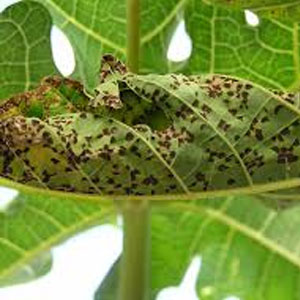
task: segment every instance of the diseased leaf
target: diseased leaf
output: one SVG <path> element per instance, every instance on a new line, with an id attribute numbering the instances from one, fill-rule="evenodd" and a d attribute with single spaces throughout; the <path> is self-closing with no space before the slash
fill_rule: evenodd
<path id="1" fill-rule="evenodd" d="M 42 77 L 53 74 L 57 72 L 52 59 L 50 44 L 50 32 L 52 21 L 49 12 L 41 5 L 31 1 L 27 1 L 8 7 L 0 16 L 0 43 L 1 47 L 0 56 L 0 100 L 19 92 L 27 91 L 37 86 Z"/>
<path id="2" fill-rule="evenodd" d="M 229 1 L 225 0 L 206 0 L 213 4 L 217 4 L 228 5 L 231 7 L 241 9 L 250 9 L 254 12 L 259 14 L 273 18 L 281 18 L 294 21 L 299 23 L 300 15 L 300 5 L 298 0 L 288 0 L 290 1 L 282 0 L 233 0 Z"/>
<path id="3" fill-rule="evenodd" d="M 273 93 L 246 82 L 223 76 L 145 75 L 135 75 L 126 71 L 124 67 L 107 56 L 109 69 L 105 71 L 106 65 L 103 66 L 101 83 L 97 89 L 99 94 L 95 99 L 87 100 L 77 91 L 80 102 L 61 96 L 55 87 L 43 86 L 36 91 L 10 99 L 0 107 L 2 114 L 0 128 L 1 175 L 15 181 L 43 188 L 95 194 L 135 195 L 177 193 L 184 193 L 241 187 L 295 178 L 299 178 L 300 133 L 299 110 L 300 103 L 298 95 L 278 93 Z M 36 96 L 40 91 L 44 91 L 44 100 L 37 103 L 43 104 L 43 117 L 27 117 L 28 111 L 36 101 Z M 161 129 L 153 128 L 147 122 L 147 115 L 157 113 L 163 125 Z M 47 97 L 49 91 L 57 96 Z"/>

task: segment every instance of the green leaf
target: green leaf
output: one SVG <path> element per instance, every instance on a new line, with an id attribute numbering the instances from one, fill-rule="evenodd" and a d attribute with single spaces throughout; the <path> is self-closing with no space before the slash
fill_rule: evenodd
<path id="1" fill-rule="evenodd" d="M 117 299 L 118 295 L 118 291 L 119 275 L 121 264 L 121 258 L 119 257 L 114 263 L 113 265 L 95 293 L 94 300 L 113 300 Z"/>
<path id="2" fill-rule="evenodd" d="M 124 59 L 126 52 L 126 10 L 125 1 L 111 0 L 94 1 L 92 0 L 67 1 L 53 0 L 38 0 L 49 9 L 56 25 L 60 27 L 66 34 L 72 43 L 75 52 L 76 66 L 74 77 L 83 81 L 87 90 L 92 94 L 94 88 L 97 84 L 98 73 L 100 66 L 100 58 L 103 53 L 112 53 Z M 141 37 L 142 51 L 144 59 L 141 63 L 141 71 L 147 71 L 166 72 L 168 69 L 168 62 L 166 58 L 169 41 L 176 25 L 178 21 L 176 17 L 182 6 L 185 1 L 169 0 L 163 3 L 159 0 L 143 0 L 141 3 L 142 7 L 141 15 L 143 20 L 141 23 Z"/>
<path id="3" fill-rule="evenodd" d="M 26 280 L 31 280 L 28 276 L 24 278 L 24 269 L 27 265 L 31 265 L 37 273 L 30 278 L 32 279 L 43 274 L 50 268 L 38 270 L 41 256 L 52 247 L 72 235 L 83 229 L 105 222 L 112 221 L 111 218 L 115 217 L 115 210 L 111 201 L 104 200 L 100 201 L 87 195 L 81 196 L 44 190 L 39 190 L 14 183 L 0 178 L 0 185 L 11 187 L 19 191 L 19 196 L 14 201 L 14 205 L 5 212 L 0 214 L 0 280 L 2 285 L 15 283 Z"/>
<path id="4" fill-rule="evenodd" d="M 247 24 L 243 12 L 210 5 L 203 1 L 186 0 L 176 1 L 157 1 L 142 0 L 141 47 L 140 72 L 145 73 L 165 73 L 171 70 L 182 71 L 189 74 L 210 73 L 226 74 L 250 80 L 265 86 L 283 90 L 287 89 L 298 90 L 300 76 L 299 31 L 298 24 L 289 20 L 281 20 L 270 18 L 261 18 L 259 26 L 254 28 Z M 94 88 L 97 84 L 97 74 L 100 64 L 99 56 L 104 53 L 112 53 L 121 58 L 125 58 L 126 39 L 125 2 L 107 0 L 99 2 L 82 0 L 76 1 L 40 0 L 50 11 L 54 21 L 66 34 L 74 47 L 76 59 L 76 68 L 74 77 L 83 81 L 89 93 L 94 94 Z M 184 64 L 172 64 L 167 59 L 167 51 L 171 37 L 183 13 L 188 32 L 192 40 L 193 49 L 191 58 Z"/>
<path id="5" fill-rule="evenodd" d="M 298 279 L 300 274 L 299 239 L 299 207 L 294 207 L 280 212 L 266 207 L 256 199 L 244 196 L 202 200 L 196 204 L 191 202 L 154 206 L 152 215 L 151 290 L 151 299 L 155 299 L 159 291 L 170 286 L 179 286 L 188 265 L 197 254 L 202 256 L 202 264 L 196 288 L 200 299 L 223 299 L 231 295 L 247 300 L 262 299 L 266 300 L 293 299 L 297 294 Z M 116 299 L 117 293 L 118 274 L 119 262 L 116 262 L 97 291 L 95 299 L 100 300 Z"/>
<path id="6" fill-rule="evenodd" d="M 196 74 L 204 73 L 227 74 L 250 80 L 264 86 L 283 90 L 288 89 L 298 89 L 300 85 L 299 42 L 299 25 L 290 21 L 282 21 L 274 19 L 269 19 L 261 18 L 259 26 L 253 27 L 246 23 L 245 16 L 243 11 L 236 11 L 216 6 L 206 4 L 202 1 L 189 1 L 185 14 L 185 19 L 188 33 L 191 37 L 193 44 L 193 49 L 192 54 L 184 71 L 188 73 Z"/>
<path id="7" fill-rule="evenodd" d="M 37 257 L 36 257 L 28 264 L 24 264 L 13 273 L 6 277 L 0 279 L 0 287 L 5 286 L 17 284 L 24 283 L 34 280 L 48 273 L 50 270 L 52 266 L 52 256 L 50 252 L 46 252 Z"/>
<path id="8" fill-rule="evenodd" d="M 111 213 L 111 205 L 107 211 L 105 204 L 111 200 L 140 199 L 143 194 L 150 200 L 164 200 L 197 199 L 231 194 L 272 192 L 299 186 L 300 140 L 299 95 L 272 92 L 247 82 L 224 76 L 142 75 L 130 74 L 123 65 L 110 56 L 105 56 L 96 98 L 88 100 L 79 82 L 58 77 L 45 79 L 40 87 L 35 90 L 7 100 L 1 107 L 0 129 L 0 167 L 1 175 L 21 184 L 1 179 L 0 183 L 20 189 L 20 207 L 13 215 L 5 214 L 1 223 L 3 256 L 2 266 L 3 276 L 13 273 L 23 263 L 27 263 L 63 238 Z M 153 128 L 146 116 L 158 113 L 162 128 Z M 188 261 L 184 253 L 178 270 L 183 270 Z M 288 197 L 299 191 L 295 189 L 286 191 Z M 74 192 L 66 194 L 47 190 L 50 189 Z M 78 213 L 78 205 L 89 212 Z M 191 204 L 177 206 L 190 210 Z M 153 291 L 156 292 L 158 283 L 153 282 Z M 194 205 L 191 210 L 201 211 L 199 207 Z M 164 245 L 169 251 L 174 246 Z M 235 204 L 238 212 L 244 211 Z M 182 249 L 188 243 L 183 240 Z M 171 273 L 175 280 L 177 272 Z M 89 203 L 89 199 L 99 201 Z M 159 228 L 168 229 L 167 225 Z M 41 106 L 36 109 L 37 102 Z"/>
<path id="9" fill-rule="evenodd" d="M 214 4 L 228 5 L 231 7 L 241 9 L 251 9 L 252 11 L 261 15 L 268 16 L 272 18 L 281 18 L 294 21 L 299 23 L 300 15 L 300 5 L 298 0 L 291 0 L 287 1 L 283 0 L 235 0 L 231 1 L 221 0 L 207 0 Z"/>
<path id="10" fill-rule="evenodd" d="M 52 23 L 51 18 L 47 10 L 39 4 L 34 2 L 27 1 L 8 7 L 0 16 L 0 39 L 1 43 L 0 60 L 0 100 L 16 93 L 26 91 L 37 86 L 41 78 L 46 75 L 50 75 L 57 72 L 52 59 L 50 44 L 50 31 Z"/>
<path id="11" fill-rule="evenodd" d="M 247 300 L 262 299 L 267 300 L 294 299 L 298 294 L 300 268 L 299 245 L 299 206 L 279 212 L 265 207 L 262 203 L 252 198 L 242 196 L 236 197 L 213 199 L 197 203 L 178 203 L 166 206 L 157 206 L 153 216 L 152 239 L 152 289 L 154 294 L 163 288 L 179 284 L 188 265 L 195 255 L 201 255 L 202 262 L 196 290 L 201 299 L 223 299 L 231 295 Z"/>

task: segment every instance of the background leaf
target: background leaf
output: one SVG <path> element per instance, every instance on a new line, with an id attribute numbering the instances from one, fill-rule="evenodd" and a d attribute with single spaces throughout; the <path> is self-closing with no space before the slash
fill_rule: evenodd
<path id="1" fill-rule="evenodd" d="M 214 4 L 220 4 L 229 6 L 234 8 L 243 9 L 250 9 L 254 12 L 259 14 L 273 18 L 280 18 L 292 21 L 299 22 L 300 18 L 300 8 L 299 1 L 295 0 L 291 0 L 287 1 L 283 0 L 235 0 L 231 1 L 221 0 L 206 0 Z"/>
<path id="2" fill-rule="evenodd" d="M 191 74 L 206 73 L 226 74 L 248 79 L 263 86 L 282 90 L 287 89 L 295 89 L 299 88 L 300 77 L 299 50 L 299 25 L 290 21 L 281 21 L 274 19 L 270 19 L 260 18 L 260 24 L 256 27 L 250 26 L 246 21 L 245 16 L 243 11 L 236 11 L 216 6 L 206 4 L 204 1 L 194 1 L 190 0 L 188 3 L 185 15 L 187 30 L 191 37 L 193 42 L 193 47 L 192 54 L 184 71 Z"/>
<path id="3" fill-rule="evenodd" d="M 117 299 L 118 295 L 118 292 L 119 276 L 121 265 L 120 267 L 121 261 L 121 257 L 119 257 L 114 263 L 106 276 L 103 281 L 100 285 L 95 294 L 94 299 L 95 300 L 113 300 Z"/>
<path id="4" fill-rule="evenodd" d="M 53 0 L 39 1 L 48 8 L 56 25 L 60 27 L 66 34 L 70 40 L 74 48 L 76 60 L 75 78 L 83 80 L 86 88 L 89 92 L 93 93 L 93 89 L 98 83 L 98 77 L 100 66 L 100 58 L 105 53 L 111 53 L 123 59 L 125 58 L 126 50 L 126 10 L 125 1 L 111 0 L 94 1 L 92 0 L 67 1 Z M 143 0 L 141 3 L 141 34 L 142 54 L 144 58 L 141 63 L 141 71 L 158 72 L 166 72 L 168 69 L 168 63 L 166 59 L 168 44 L 175 27 L 178 22 L 176 18 L 178 12 L 185 1 L 170 0 L 163 3 L 158 0 L 153 1 L 149 0 Z"/>
<path id="5" fill-rule="evenodd" d="M 200 299 L 221 299 L 233 295 L 246 300 L 262 299 L 266 300 L 293 299 L 298 296 L 300 267 L 299 246 L 299 206 L 279 212 L 265 207 L 256 199 L 242 196 L 234 198 L 209 200 L 196 204 L 189 203 L 164 206 L 157 206 L 153 215 L 152 240 L 152 289 L 155 294 L 163 288 L 179 284 L 188 265 L 196 254 L 202 256 L 202 264 L 196 289 Z"/>
<path id="6" fill-rule="evenodd" d="M 25 264 L 30 264 L 48 250 L 55 245 L 71 235 L 76 233 L 81 230 L 105 222 L 111 221 L 115 214 L 115 209 L 106 200 L 100 201 L 91 200 L 88 196 L 81 198 L 75 195 L 55 193 L 48 191 L 42 192 L 9 182 L 0 178 L 0 184 L 4 186 L 13 187 L 19 191 L 19 195 L 14 201 L 14 205 L 5 212 L 0 214 L 0 247 L 1 251 L 0 262 L 0 279 L 2 284 L 12 284 L 9 280 L 13 274 L 18 274 Z M 43 271 L 36 275 L 43 275 Z M 18 278 L 14 277 L 14 284 Z"/>
<path id="7" fill-rule="evenodd" d="M 0 56 L 0 100 L 8 97 L 15 93 L 26 91 L 36 86 L 42 77 L 53 74 L 57 72 L 52 59 L 52 55 L 50 45 L 50 32 L 52 21 L 49 12 L 41 5 L 32 1 L 27 1 L 8 7 L 0 16 L 0 43 L 1 47 Z"/>
<path id="8" fill-rule="evenodd" d="M 36 279 L 48 273 L 50 270 L 52 266 L 52 256 L 51 252 L 46 252 L 35 258 L 29 263 L 23 265 L 14 272 L 10 274 L 10 275 L 0 279 L 0 287 L 2 286 L 6 286 L 23 283 L 31 281 Z"/>
<path id="9" fill-rule="evenodd" d="M 267 19 L 261 18 L 259 26 L 254 28 L 247 24 L 243 12 L 210 5 L 203 1 L 157 1 L 149 3 L 145 0 L 142 3 L 142 35 L 141 39 L 142 47 L 142 55 L 140 65 L 140 71 L 144 73 L 163 73 L 174 70 L 191 74 L 208 73 L 218 73 L 231 75 L 251 80 L 262 85 L 278 89 L 295 89 L 299 87 L 300 70 L 299 37 L 299 31 L 298 24 L 288 20 Z M 89 92 L 93 94 L 93 88 L 96 86 L 101 54 L 108 52 L 115 54 L 120 58 L 124 58 L 125 52 L 125 9 L 124 2 L 106 1 L 97 2 L 91 1 L 72 1 L 64 2 L 57 0 L 41 1 L 50 11 L 56 24 L 65 32 L 72 42 L 75 51 L 77 67 L 74 76 L 84 81 Z M 188 32 L 192 40 L 193 49 L 191 58 L 186 62 L 183 70 L 180 64 L 171 64 L 167 59 L 167 51 L 172 34 L 180 20 L 183 13 Z"/>
<path id="10" fill-rule="evenodd" d="M 187 202 L 181 202 L 165 205 L 154 205 L 152 215 L 152 250 L 151 254 L 152 268 L 151 299 L 155 299 L 159 291 L 170 286 L 178 286 L 193 258 L 199 254 L 202 258 L 202 263 L 196 287 L 197 293 L 201 299 L 221 299 L 233 295 L 246 300 L 258 299 L 269 300 L 292 299 L 298 296 L 297 289 L 299 285 L 300 265 L 299 247 L 300 239 L 298 231 L 299 225 L 299 205 L 283 211 L 279 211 L 266 207 L 257 198 L 240 196 L 234 197 L 202 200 L 197 203 Z M 112 268 L 98 290 L 95 299 L 100 300 L 115 299 L 118 279 L 118 260 Z"/>

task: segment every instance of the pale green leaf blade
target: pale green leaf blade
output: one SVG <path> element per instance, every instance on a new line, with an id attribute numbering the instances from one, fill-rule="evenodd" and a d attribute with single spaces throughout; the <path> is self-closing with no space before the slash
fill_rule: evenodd
<path id="1" fill-rule="evenodd" d="M 0 287 L 4 286 L 8 286 L 16 284 L 25 283 L 36 279 L 46 274 L 51 270 L 52 264 L 52 257 L 51 252 L 46 252 L 35 258 L 29 263 L 24 265 L 19 268 L 13 273 L 8 276 L 5 277 L 0 279 Z"/>
<path id="2" fill-rule="evenodd" d="M 209 5 L 202 1 L 158 1 L 154 3 L 143 0 L 141 13 L 142 21 L 140 71 L 144 73 L 158 72 L 157 73 L 167 72 L 171 69 L 177 70 L 183 66 L 170 63 L 167 58 L 167 51 L 172 34 L 184 11 L 188 32 L 192 40 L 193 49 L 192 54 L 183 71 L 187 73 L 221 73 L 243 78 L 277 89 L 295 89 L 299 87 L 300 70 L 299 57 L 299 32 L 298 23 L 273 19 L 266 19 L 262 18 L 259 26 L 255 28 L 249 26 L 242 11 L 236 11 L 216 6 Z M 126 39 L 125 2 L 103 1 L 68 1 L 48 0 L 42 2 L 50 11 L 55 23 L 66 33 L 74 47 L 77 65 L 74 76 L 83 80 L 89 93 L 93 93 L 96 86 L 101 54 L 108 52 L 115 54 L 121 58 L 125 57 Z"/>
<path id="3" fill-rule="evenodd" d="M 299 28 L 298 23 L 294 23 L 290 21 L 285 21 L 261 18 L 260 23 L 257 27 L 253 27 L 247 24 L 243 11 L 236 11 L 220 7 L 207 4 L 203 1 L 188 1 L 185 13 L 185 18 L 187 30 L 193 41 L 193 49 L 192 54 L 185 69 L 185 72 L 196 74 L 203 73 L 209 73 L 226 74 L 247 79 L 265 86 L 283 90 L 286 89 L 295 89 L 299 88 L 300 77 L 299 50 Z"/>
<path id="4" fill-rule="evenodd" d="M 290 1 L 282 0 L 262 0 L 264 1 L 258 0 L 236 0 L 232 1 L 220 0 L 207 0 L 214 4 L 228 5 L 231 7 L 239 9 L 250 9 L 254 12 L 260 15 L 267 16 L 273 18 L 280 18 L 297 22 L 299 22 L 300 18 L 300 4 L 298 0 L 288 0 Z"/>
<path id="5" fill-rule="evenodd" d="M 120 58 L 124 59 L 126 55 L 126 1 L 111 0 L 97 1 L 89 0 L 69 1 L 51 0 L 41 1 L 40 2 L 48 8 L 56 25 L 61 28 L 70 40 L 74 48 L 76 61 L 76 68 L 73 77 L 78 78 L 84 82 L 86 88 L 90 93 L 94 93 L 94 87 L 97 85 L 100 66 L 100 57 L 105 53 L 112 53 Z M 142 55 L 140 67 L 142 72 L 167 72 L 168 68 L 168 62 L 166 58 L 169 41 L 176 25 L 178 21 L 177 17 L 185 1 L 180 1 L 174 0 L 162 2 L 158 0 L 154 1 L 144 0 L 141 3 L 141 41 L 142 47 L 141 51 Z"/>
<path id="6" fill-rule="evenodd" d="M 0 214 L 0 279 L 3 284 L 11 284 L 10 279 L 16 274 L 20 273 L 27 264 L 31 264 L 47 251 L 60 242 L 79 231 L 104 222 L 112 221 L 115 216 L 115 210 L 111 201 L 104 200 L 102 201 L 96 198 L 92 198 L 87 195 L 83 196 L 47 191 L 42 191 L 13 183 L 0 178 L 0 185 L 7 186 L 13 188 L 19 191 L 19 195 L 8 209 Z M 40 275 L 46 271 L 41 269 Z"/>
<path id="7" fill-rule="evenodd" d="M 36 2 L 27 1 L 8 7 L 0 16 L 0 41 L 1 46 L 0 57 L 0 100 L 16 93 L 26 91 L 37 86 L 42 77 L 56 73 L 56 69 L 52 59 L 52 55 L 50 45 L 50 31 L 52 23 L 51 17 L 46 9 Z"/>
<path id="8" fill-rule="evenodd" d="M 178 286 L 186 270 L 187 266 L 195 255 L 200 255 L 202 259 L 201 268 L 196 287 L 197 293 L 201 299 L 223 299 L 231 295 L 247 300 L 262 299 L 266 300 L 297 299 L 298 295 L 300 267 L 299 246 L 299 206 L 281 212 L 265 207 L 256 199 L 241 196 L 236 198 L 218 199 L 203 201 L 198 205 L 190 203 L 159 207 L 153 217 L 152 260 L 152 289 L 155 294 L 164 288 L 171 286 Z"/>

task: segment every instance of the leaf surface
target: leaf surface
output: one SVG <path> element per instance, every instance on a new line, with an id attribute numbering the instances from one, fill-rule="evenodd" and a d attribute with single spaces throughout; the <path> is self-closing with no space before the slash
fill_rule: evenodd
<path id="1" fill-rule="evenodd" d="M 299 85 L 299 24 L 291 21 L 264 18 L 260 18 L 260 22 L 258 26 L 254 27 L 247 24 L 243 11 L 227 9 L 223 7 L 209 5 L 202 1 L 189 1 L 185 13 L 185 18 L 187 30 L 193 41 L 193 49 L 192 54 L 186 67 L 185 72 L 197 74 L 204 73 L 226 74 L 248 79 L 261 85 L 266 87 L 270 87 L 283 90 L 288 89 L 297 89 Z"/>
<path id="2" fill-rule="evenodd" d="M 207 0 L 214 4 L 228 5 L 231 7 L 241 9 L 250 9 L 254 12 L 259 14 L 273 18 L 278 18 L 295 21 L 295 22 L 299 22 L 300 12 L 300 2 L 297 0 L 291 0 L 287 1 L 283 0 L 262 0 L 264 1 L 258 0 L 236 0 L 232 1 L 220 0 Z"/>
<path id="3" fill-rule="evenodd" d="M 52 256 L 51 252 L 45 252 L 31 260 L 29 263 L 23 265 L 19 268 L 16 268 L 14 272 L 9 272 L 9 275 L 4 277 L 0 278 L 0 287 L 5 286 L 9 286 L 29 282 L 38 278 L 46 274 L 51 270 L 52 264 Z"/>
<path id="4" fill-rule="evenodd" d="M 115 214 L 115 210 L 110 201 L 97 201 L 88 197 L 79 197 L 75 195 L 58 193 L 47 191 L 41 191 L 27 187 L 23 185 L 17 185 L 0 177 L 0 185 L 11 187 L 18 190 L 19 194 L 12 204 L 10 208 L 0 214 L 0 280 L 2 285 L 19 283 L 21 281 L 33 279 L 47 272 L 49 268 L 39 270 L 41 261 L 37 261 L 49 249 L 65 239 L 83 229 L 105 222 L 111 221 Z M 31 265 L 36 274 L 23 274 L 27 272 L 26 265 Z"/>
<path id="5" fill-rule="evenodd" d="M 201 267 L 195 288 L 199 297 L 203 299 L 223 299 L 233 295 L 242 299 L 250 300 L 254 299 L 275 300 L 284 298 L 291 299 L 297 297 L 297 289 L 299 285 L 300 264 L 299 249 L 299 206 L 295 206 L 283 211 L 279 211 L 265 206 L 257 199 L 240 195 L 235 197 L 207 199 L 196 202 L 181 202 L 165 205 L 160 204 L 153 207 L 152 217 L 151 286 L 151 299 L 156 299 L 158 293 L 164 288 L 179 286 L 188 266 L 194 257 L 199 255 L 202 259 Z M 100 300 L 113 299 L 117 296 L 117 288 L 119 262 L 117 261 L 99 288 L 95 298 Z"/>
<path id="6" fill-rule="evenodd" d="M 189 263 L 196 254 L 203 258 L 196 288 L 198 294 L 201 299 L 223 299 L 231 295 L 248 300 L 256 299 L 275 300 L 285 298 L 290 299 L 297 298 L 298 294 L 299 278 L 299 210 L 298 206 L 280 212 L 266 207 L 260 202 L 252 198 L 240 196 L 204 201 L 198 203 L 174 204 L 172 212 L 172 204 L 164 208 L 160 206 L 153 218 L 152 259 L 152 287 L 154 293 L 167 286 L 173 286 L 179 284 Z"/>
<path id="7" fill-rule="evenodd" d="M 97 77 L 100 64 L 100 57 L 105 53 L 111 53 L 121 58 L 125 59 L 126 49 L 126 8 L 125 1 L 111 0 L 98 1 L 88 0 L 71 1 L 49 0 L 44 1 L 39 1 L 49 9 L 56 25 L 60 27 L 66 34 L 72 43 L 75 52 L 76 62 L 75 78 L 80 78 L 85 84 L 86 89 L 93 94 L 93 89 L 97 84 Z M 168 68 L 168 62 L 166 58 L 168 43 L 178 21 L 175 17 L 185 1 L 170 0 L 163 3 L 158 0 L 153 1 L 147 0 L 141 1 L 141 36 L 142 54 L 146 59 L 142 60 L 141 68 L 145 71 L 167 72 Z"/>
<path id="8" fill-rule="evenodd" d="M 37 86 L 42 77 L 53 74 L 57 72 L 52 59 L 50 44 L 50 32 L 52 20 L 47 10 L 39 4 L 31 1 L 26 1 L 7 8 L 4 12 L 0 14 L 0 43 L 1 47 L 0 56 L 0 99 L 3 99 L 16 93 L 26 91 Z"/>
<path id="9" fill-rule="evenodd" d="M 294 90 L 299 88 L 300 71 L 299 62 L 299 24 L 289 19 L 261 18 L 259 26 L 254 28 L 248 25 L 245 19 L 244 12 L 209 4 L 205 1 L 184 0 L 178 1 L 157 1 L 149 3 L 148 0 L 142 0 L 141 45 L 140 72 L 145 73 L 164 73 L 174 70 L 191 74 L 208 74 L 214 73 L 230 75 L 253 81 L 262 85 L 282 90 L 289 89 Z M 50 11 L 54 21 L 66 34 L 74 47 L 77 65 L 74 77 L 83 81 L 90 94 L 94 94 L 94 88 L 97 84 L 97 74 L 100 63 L 99 56 L 104 53 L 112 53 L 121 58 L 125 58 L 126 36 L 125 6 L 124 2 L 106 1 L 69 1 L 47 0 L 42 2 Z M 167 54 L 170 41 L 176 27 L 181 19 L 183 14 L 187 29 L 192 41 L 192 54 L 189 60 L 178 65 L 168 61 Z"/>
<path id="10" fill-rule="evenodd" d="M 102 70 L 98 97 L 89 101 L 79 89 L 77 101 L 67 98 L 58 90 L 62 88 L 45 84 L 37 90 L 8 100 L 3 104 L 0 137 L 2 142 L 0 148 L 0 174 L 15 181 L 44 188 L 84 193 L 124 195 L 171 194 L 244 187 L 289 179 L 299 179 L 300 132 L 299 111 L 300 102 L 297 94 L 273 93 L 246 82 L 223 76 L 143 75 L 130 74 L 120 63 L 111 59 L 107 64 L 111 67 L 110 71 Z M 37 97 L 44 97 L 41 117 L 28 116 Z M 156 129 L 146 116 L 150 115 L 158 119 L 161 124 Z"/>

